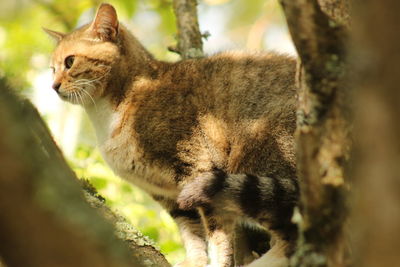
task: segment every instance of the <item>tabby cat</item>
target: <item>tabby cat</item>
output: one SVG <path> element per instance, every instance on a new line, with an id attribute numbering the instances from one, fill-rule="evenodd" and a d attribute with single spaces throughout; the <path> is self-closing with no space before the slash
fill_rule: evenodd
<path id="1" fill-rule="evenodd" d="M 101 4 L 93 22 L 67 34 L 45 30 L 58 41 L 51 62 L 54 73 L 54 89 L 63 100 L 83 106 L 95 128 L 99 148 L 105 160 L 115 173 L 146 191 L 167 210 L 177 223 L 186 249 L 186 260 L 177 266 L 205 267 L 208 261 L 207 242 L 212 246 L 216 256 L 212 261 L 212 266 L 225 267 L 234 266 L 233 236 L 235 223 L 246 221 L 265 227 L 272 236 L 271 249 L 251 266 L 287 266 L 287 258 L 293 250 L 297 231 L 291 220 L 292 212 L 298 198 L 293 137 L 296 117 L 295 58 L 272 53 L 259 54 L 223 53 L 200 59 L 187 60 L 171 63 L 156 60 L 118 20 L 115 9 L 110 4 Z"/>

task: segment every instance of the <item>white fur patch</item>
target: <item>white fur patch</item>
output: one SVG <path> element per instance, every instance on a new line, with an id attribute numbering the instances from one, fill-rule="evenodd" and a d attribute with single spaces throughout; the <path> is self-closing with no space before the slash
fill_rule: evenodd
<path id="1" fill-rule="evenodd" d="M 112 133 L 120 126 L 123 115 L 123 111 L 115 110 L 108 99 L 101 99 L 96 102 L 96 106 L 87 106 L 86 110 L 94 127 L 96 132 L 99 149 L 104 159 L 113 171 L 122 178 L 128 180 L 145 191 L 152 194 L 157 194 L 174 198 L 176 197 L 178 192 L 173 182 L 173 173 L 148 164 L 145 165 L 141 159 L 141 154 L 136 144 L 133 130 L 126 126 L 123 127 L 118 135 L 112 137 Z"/>

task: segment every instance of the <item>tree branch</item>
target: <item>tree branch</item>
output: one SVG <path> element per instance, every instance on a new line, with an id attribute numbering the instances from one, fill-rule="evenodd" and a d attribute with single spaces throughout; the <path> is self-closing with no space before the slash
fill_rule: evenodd
<path id="1" fill-rule="evenodd" d="M 73 172 L 68 166 L 60 151 L 51 137 L 47 128 L 36 110 L 29 101 L 21 101 L 5 87 L 4 81 L 0 80 L 0 125 L 2 130 L 0 134 L 0 253 L 5 263 L 10 266 L 42 267 L 65 266 L 99 266 L 122 266 L 169 266 L 159 252 L 153 249 L 147 250 L 148 254 L 138 255 L 136 250 L 129 249 L 127 243 L 121 240 L 133 243 L 131 247 L 150 247 L 147 242 L 135 242 L 141 239 L 138 234 L 134 239 L 133 230 L 109 214 L 106 216 L 112 223 L 116 222 L 119 227 L 116 231 L 112 225 L 101 217 L 96 210 L 90 207 L 83 197 L 82 191 Z M 98 208 L 106 209 L 99 202 Z M 115 231 L 123 238 L 116 238 Z"/>
<path id="2" fill-rule="evenodd" d="M 203 56 L 202 35 L 200 31 L 197 16 L 197 0 L 173 0 L 173 7 L 176 18 L 178 31 L 177 35 L 178 43 L 177 48 L 169 49 L 172 51 L 177 52 L 181 55 L 183 59 L 194 58 L 198 58 Z"/>

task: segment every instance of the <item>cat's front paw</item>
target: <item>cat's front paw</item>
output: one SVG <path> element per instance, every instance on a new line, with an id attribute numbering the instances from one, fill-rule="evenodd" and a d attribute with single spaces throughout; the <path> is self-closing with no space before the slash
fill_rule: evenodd
<path id="1" fill-rule="evenodd" d="M 207 265 L 207 260 L 188 259 L 187 259 L 182 262 L 176 264 L 172 267 L 206 267 Z"/>

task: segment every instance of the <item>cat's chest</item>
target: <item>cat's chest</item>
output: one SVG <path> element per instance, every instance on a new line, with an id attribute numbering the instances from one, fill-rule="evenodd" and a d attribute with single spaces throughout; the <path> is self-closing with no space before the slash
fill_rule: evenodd
<path id="1" fill-rule="evenodd" d="M 94 109 L 90 110 L 86 109 L 92 122 L 96 132 L 97 140 L 99 149 L 104 159 L 113 171 L 122 178 L 128 180 L 139 187 L 151 194 L 156 194 L 167 195 L 174 198 L 178 193 L 173 177 L 173 173 L 165 168 L 161 168 L 150 162 L 145 160 L 143 156 L 143 152 L 137 142 L 137 138 L 135 133 L 130 125 L 130 118 L 126 116 L 123 110 L 113 110 L 107 102 L 103 103 L 100 101 Z"/>

